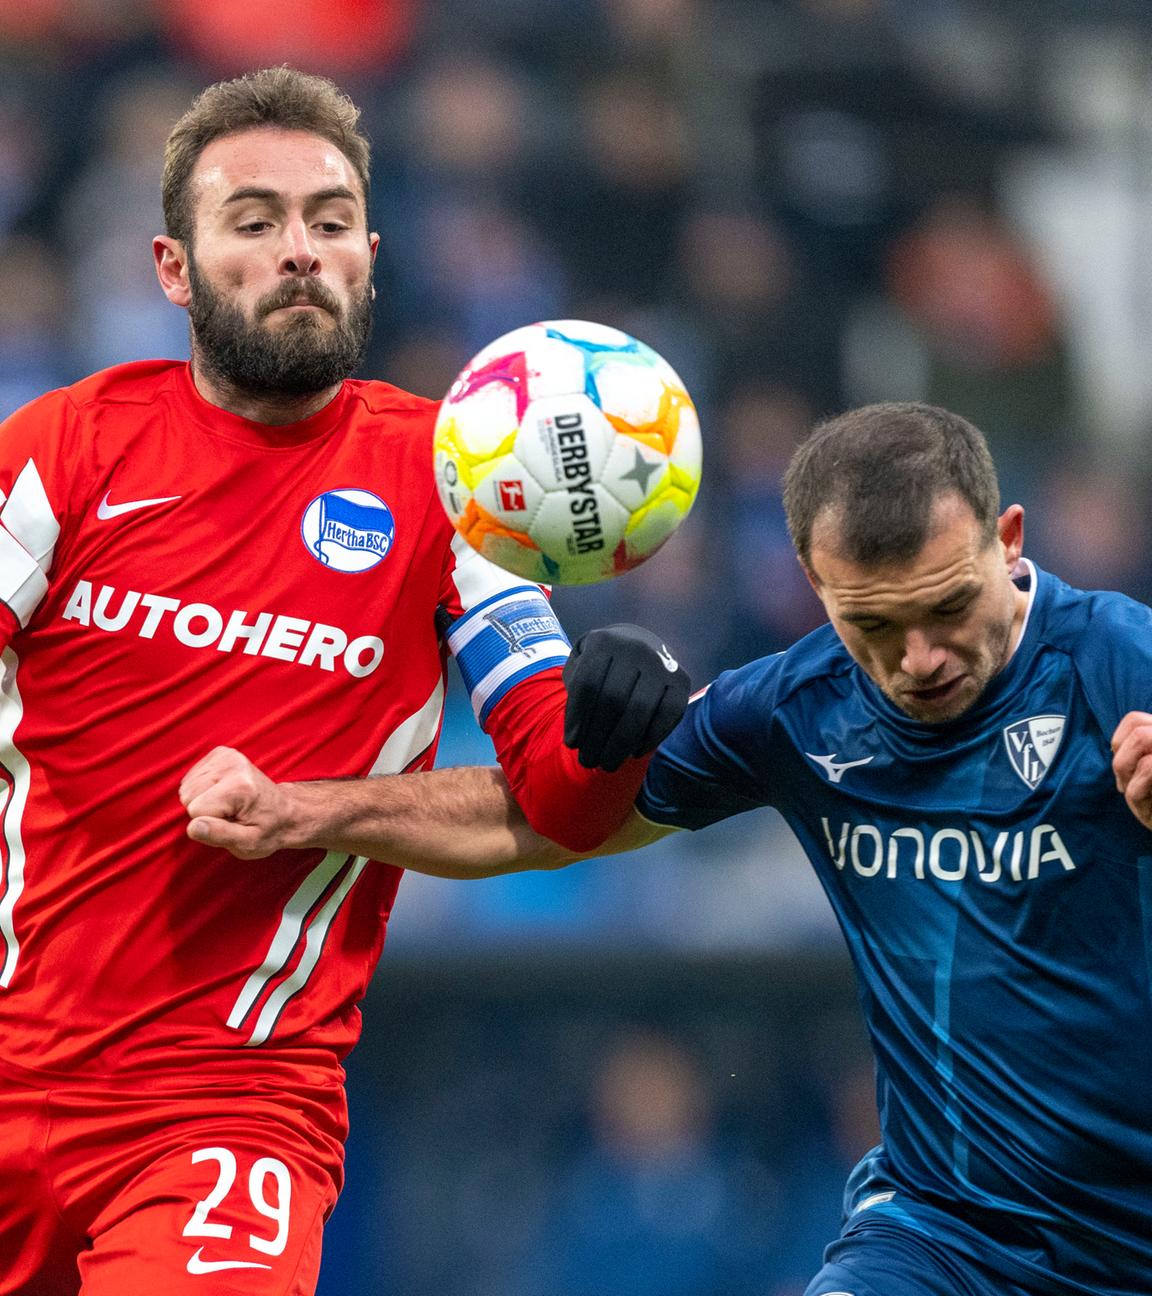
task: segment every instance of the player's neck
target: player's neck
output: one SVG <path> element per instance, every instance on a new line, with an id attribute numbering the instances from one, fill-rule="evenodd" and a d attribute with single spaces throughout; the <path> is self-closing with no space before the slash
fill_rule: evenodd
<path id="1" fill-rule="evenodd" d="M 191 366 L 193 382 L 199 394 L 209 403 L 232 414 L 262 424 L 280 426 L 299 422 L 318 412 L 334 399 L 341 389 L 341 382 L 319 392 L 300 396 L 283 394 L 255 395 L 209 373 L 198 363 L 194 354 Z"/>
<path id="2" fill-rule="evenodd" d="M 1008 657 L 1010 658 L 1018 647 L 1028 615 L 1031 599 L 1031 589 L 1025 590 L 1013 585 L 1013 619 L 1009 642 Z"/>

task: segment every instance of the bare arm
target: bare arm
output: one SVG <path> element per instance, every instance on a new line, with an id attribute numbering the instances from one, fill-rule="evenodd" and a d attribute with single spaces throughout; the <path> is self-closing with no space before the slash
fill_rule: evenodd
<path id="1" fill-rule="evenodd" d="M 361 779 L 300 783 L 274 783 L 238 751 L 220 746 L 190 769 L 180 785 L 180 797 L 189 815 L 188 836 L 197 841 L 225 849 L 240 858 L 259 859 L 282 849 L 321 848 L 383 860 L 421 873 L 452 878 L 478 878 L 526 870 L 559 868 L 577 859 L 635 849 L 671 831 L 649 823 L 636 813 L 601 847 L 588 855 L 575 854 L 533 831 L 513 797 L 502 772 L 497 767 L 464 767 Z"/>

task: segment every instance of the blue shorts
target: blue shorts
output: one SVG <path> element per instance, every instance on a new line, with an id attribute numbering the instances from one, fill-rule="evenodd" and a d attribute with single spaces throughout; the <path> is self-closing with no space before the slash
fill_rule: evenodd
<path id="1" fill-rule="evenodd" d="M 807 1288 L 804 1296 L 1041 1296 L 1040 1288 L 1021 1284 L 984 1267 L 978 1267 L 945 1245 L 912 1229 L 885 1227 L 881 1220 L 855 1228 L 838 1239 L 825 1252 L 826 1263 Z"/>
<path id="2" fill-rule="evenodd" d="M 846 1221 L 839 1238 L 826 1249 L 823 1267 L 806 1289 L 805 1296 L 1148 1296 L 1152 1283 L 1141 1265 L 1104 1254 L 1098 1246 L 1089 1250 L 1037 1222 L 1015 1226 L 1013 1238 L 1006 1237 L 1004 1217 L 978 1219 L 971 1209 L 962 1215 L 929 1204 L 895 1184 L 881 1148 L 867 1155 L 850 1178 L 845 1197 Z"/>

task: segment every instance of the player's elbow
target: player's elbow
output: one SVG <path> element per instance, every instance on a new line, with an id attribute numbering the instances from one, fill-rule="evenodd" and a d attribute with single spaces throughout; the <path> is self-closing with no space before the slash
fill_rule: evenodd
<path id="1" fill-rule="evenodd" d="M 561 867 L 579 857 L 596 851 L 616 833 L 630 812 L 631 807 L 627 807 L 616 822 L 595 816 L 571 815 L 558 816 L 545 810 L 537 816 L 526 810 L 529 825 L 545 843 L 535 853 L 544 862 L 555 858 L 556 862 L 531 863 L 524 867 L 545 869 Z"/>

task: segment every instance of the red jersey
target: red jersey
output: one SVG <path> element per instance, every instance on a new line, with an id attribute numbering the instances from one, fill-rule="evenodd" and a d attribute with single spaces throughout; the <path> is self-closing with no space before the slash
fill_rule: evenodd
<path id="1" fill-rule="evenodd" d="M 330 1085 L 359 1033 L 358 1003 L 377 961 L 401 872 L 391 865 L 335 853 L 295 851 L 248 863 L 189 840 L 177 789 L 184 771 L 219 742 L 239 748 L 275 779 L 316 779 L 431 766 L 444 696 L 446 637 L 453 642 L 480 716 L 527 677 L 556 671 L 568 648 L 540 590 L 487 564 L 459 541 L 438 504 L 431 471 L 434 404 L 378 382 L 348 381 L 325 409 L 287 428 L 252 423 L 203 401 L 184 363 L 149 362 L 115 368 L 33 402 L 0 426 L 0 632 L 4 670 L 0 700 L 0 1068 L 47 1083 L 121 1074 L 217 1076 L 238 1070 Z"/>

